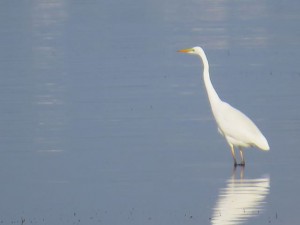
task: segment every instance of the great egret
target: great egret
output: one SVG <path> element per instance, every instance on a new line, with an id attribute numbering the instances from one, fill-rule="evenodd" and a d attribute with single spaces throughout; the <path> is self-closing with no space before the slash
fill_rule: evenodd
<path id="1" fill-rule="evenodd" d="M 265 151 L 269 150 L 268 142 L 264 136 L 253 122 L 244 114 L 240 111 L 220 99 L 211 82 L 209 72 L 209 66 L 207 58 L 203 49 L 199 46 L 191 48 L 178 50 L 178 52 L 186 53 L 199 56 L 202 60 L 203 66 L 203 76 L 204 82 L 208 96 L 212 112 L 216 121 L 218 127 L 218 131 L 224 136 L 230 147 L 235 166 L 239 165 L 244 167 L 245 161 L 243 153 L 243 148 L 253 146 Z M 235 155 L 235 146 L 239 149 L 241 159 L 241 163 L 237 165 L 237 161 Z"/>

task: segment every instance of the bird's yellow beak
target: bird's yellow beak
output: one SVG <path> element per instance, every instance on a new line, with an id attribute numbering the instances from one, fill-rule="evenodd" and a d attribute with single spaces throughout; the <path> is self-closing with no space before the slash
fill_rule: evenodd
<path id="1" fill-rule="evenodd" d="M 183 49 L 176 51 L 179 52 L 184 53 L 188 53 L 192 52 L 193 49 L 191 48 L 186 48 L 188 49 Z"/>

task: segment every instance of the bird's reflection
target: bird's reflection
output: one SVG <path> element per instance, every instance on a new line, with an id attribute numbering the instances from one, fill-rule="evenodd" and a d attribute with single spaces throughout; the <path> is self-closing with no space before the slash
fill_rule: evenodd
<path id="1" fill-rule="evenodd" d="M 264 177 L 253 179 L 244 178 L 244 167 L 241 167 L 239 172 L 238 169 L 234 169 L 233 174 L 226 182 L 226 187 L 220 189 L 218 199 L 214 208 L 213 209 L 213 214 L 211 218 L 212 225 L 219 225 L 217 224 L 228 225 L 233 225 L 242 224 L 248 220 L 249 218 L 258 216 L 262 212 L 264 208 L 266 196 L 268 195 L 270 187 L 270 177 Z"/>

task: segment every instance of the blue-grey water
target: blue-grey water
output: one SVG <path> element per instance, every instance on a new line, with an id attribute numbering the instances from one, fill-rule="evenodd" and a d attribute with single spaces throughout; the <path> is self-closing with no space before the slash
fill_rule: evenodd
<path id="1" fill-rule="evenodd" d="M 203 1 L 158 0 L 148 1 L 47 0 L 21 1 L 12 0 L 0 2 L 0 215 L 0 224 L 170 224 L 295 224 L 299 223 L 300 157 L 299 149 L 300 141 L 300 28 L 300 2 L 293 0 L 287 3 L 279 0 L 271 1 Z M 267 138 L 272 149 L 268 152 L 251 149 L 245 151 L 246 167 L 234 170 L 229 148 L 224 140 L 218 133 L 211 114 L 201 75 L 202 66 L 198 58 L 176 53 L 178 49 L 196 46 L 200 45 L 205 49 L 210 65 L 211 79 L 221 98 L 243 111 L 254 120 Z"/>

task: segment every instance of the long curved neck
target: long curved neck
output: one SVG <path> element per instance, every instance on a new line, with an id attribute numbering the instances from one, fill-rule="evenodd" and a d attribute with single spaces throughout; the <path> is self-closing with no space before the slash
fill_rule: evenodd
<path id="1" fill-rule="evenodd" d="M 203 66 L 203 76 L 204 82 L 208 96 L 209 100 L 212 110 L 213 110 L 215 103 L 219 102 L 221 101 L 211 82 L 209 72 L 209 66 L 207 58 L 205 54 L 204 53 L 200 55 L 199 55 L 202 60 Z"/>

